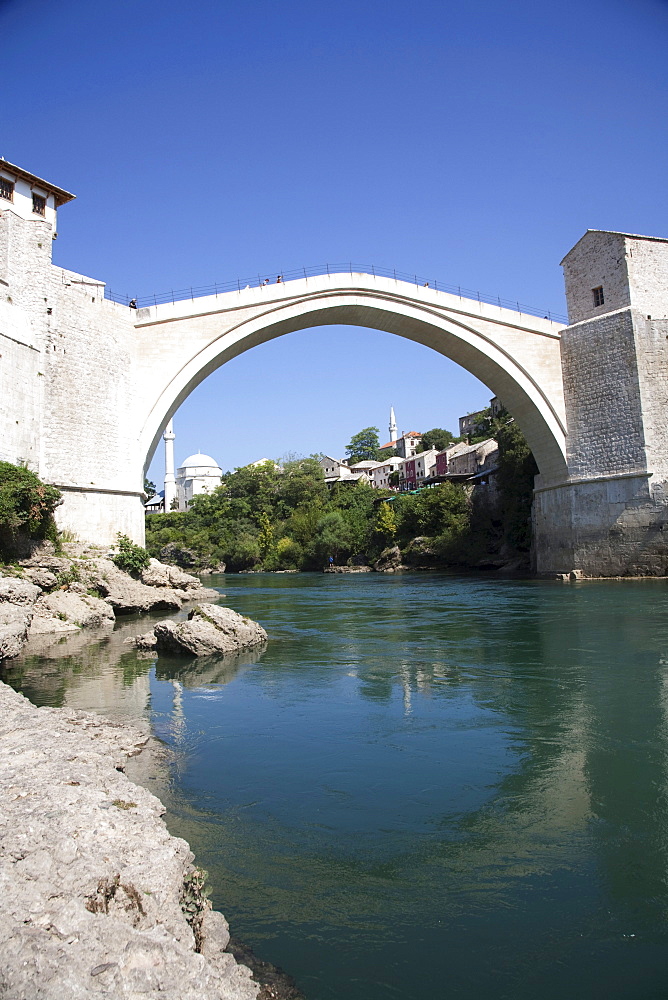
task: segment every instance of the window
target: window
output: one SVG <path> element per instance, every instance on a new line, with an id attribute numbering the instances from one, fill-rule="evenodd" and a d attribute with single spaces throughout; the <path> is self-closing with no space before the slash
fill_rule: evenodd
<path id="1" fill-rule="evenodd" d="M 0 197 L 6 200 L 13 202 L 14 184 L 13 182 L 3 177 L 0 177 Z"/>
<path id="2" fill-rule="evenodd" d="M 46 202 L 46 198 L 37 194 L 33 193 L 32 195 L 33 213 L 43 216 L 45 215 Z"/>
<path id="3" fill-rule="evenodd" d="M 594 307 L 598 307 L 604 304 L 604 295 L 602 286 L 599 286 L 592 289 L 593 299 L 594 303 Z"/>

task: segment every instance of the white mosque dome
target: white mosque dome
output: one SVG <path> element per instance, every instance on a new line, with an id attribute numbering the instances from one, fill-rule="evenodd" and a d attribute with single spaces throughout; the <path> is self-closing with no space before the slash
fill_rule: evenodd
<path id="1" fill-rule="evenodd" d="M 215 460 L 211 457 L 201 453 L 197 453 L 185 459 L 180 468 L 210 468 L 220 471 L 220 468 Z"/>

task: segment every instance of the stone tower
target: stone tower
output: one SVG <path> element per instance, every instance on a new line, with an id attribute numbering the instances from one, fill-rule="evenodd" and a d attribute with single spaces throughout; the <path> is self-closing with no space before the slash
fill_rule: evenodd
<path id="1" fill-rule="evenodd" d="M 144 537 L 142 457 L 137 453 L 134 406 L 144 387 L 134 384 L 131 374 L 136 348 L 132 310 L 104 299 L 104 282 L 52 264 L 52 242 L 56 235 L 57 209 L 74 199 L 74 195 L 1 158 L 0 161 L 0 461 L 24 462 L 44 480 L 60 488 L 64 500 L 57 513 L 58 524 L 81 538 L 111 542 L 119 531 L 141 542 Z"/>
<path id="2" fill-rule="evenodd" d="M 174 454 L 174 444 L 175 436 L 173 429 L 172 421 L 170 420 L 167 425 L 163 434 L 163 438 L 165 445 L 165 464 L 164 487 L 164 510 L 169 512 L 176 497 Z"/>
<path id="3" fill-rule="evenodd" d="M 396 442 L 398 435 L 398 431 L 393 407 L 391 407 L 389 428 L 390 440 L 392 442 Z"/>
<path id="4" fill-rule="evenodd" d="M 535 504 L 537 570 L 571 566 L 591 575 L 668 574 L 668 240 L 590 229 L 562 260 L 570 325 L 561 334 L 562 371 L 567 424 L 568 483 L 542 489 L 538 480 Z"/>

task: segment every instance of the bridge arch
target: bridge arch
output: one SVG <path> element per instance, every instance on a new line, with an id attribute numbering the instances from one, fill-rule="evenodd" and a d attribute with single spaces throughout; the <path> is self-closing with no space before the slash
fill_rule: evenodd
<path id="1" fill-rule="evenodd" d="M 148 466 L 166 423 L 192 391 L 211 373 L 243 352 L 293 331 L 330 325 L 352 325 L 392 333 L 429 347 L 465 368 L 499 397 L 518 423 L 530 444 L 544 481 L 561 481 L 565 474 L 565 427 L 559 338 L 561 326 L 553 322 L 430 289 L 365 274 L 338 274 L 300 280 L 137 310 L 138 377 L 144 408 L 139 417 L 139 454 Z M 149 384 L 154 388 L 149 395 L 144 391 Z"/>

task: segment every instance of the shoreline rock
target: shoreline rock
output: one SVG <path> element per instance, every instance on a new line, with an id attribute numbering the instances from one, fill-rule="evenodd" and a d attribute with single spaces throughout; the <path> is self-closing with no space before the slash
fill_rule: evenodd
<path id="1" fill-rule="evenodd" d="M 268 638 L 266 631 L 256 622 L 241 615 L 230 608 L 206 603 L 193 608 L 185 621 L 165 620 L 157 623 L 152 630 L 131 640 L 138 649 L 201 656 L 223 655 L 248 649 L 265 644 Z"/>
<path id="2" fill-rule="evenodd" d="M 0 566 L 0 661 L 18 656 L 27 640 L 34 636 L 58 636 L 78 629 L 111 625 L 118 616 L 155 610 L 177 611 L 187 602 L 216 600 L 221 596 L 218 591 L 203 587 L 199 579 L 174 566 L 165 565 L 153 559 L 137 580 L 117 567 L 105 548 L 79 543 L 65 543 L 65 555 L 56 555 L 52 542 L 44 542 L 35 547 L 31 555 L 12 566 Z"/>
<path id="3" fill-rule="evenodd" d="M 223 915 L 211 909 L 202 892 L 202 879 L 186 841 L 170 836 L 164 823 L 162 802 L 144 788 L 131 782 L 122 771 L 127 759 L 141 752 L 150 737 L 134 726 L 115 724 L 94 714 L 65 709 L 35 707 L 21 695 L 0 682 L 0 871 L 5 892 L 0 895 L 0 995 L 19 1000 L 82 1000 L 98 994 L 123 998 L 139 995 L 164 1000 L 256 1000 L 259 988 L 246 967 L 238 964 L 227 950 L 229 931 Z"/>

